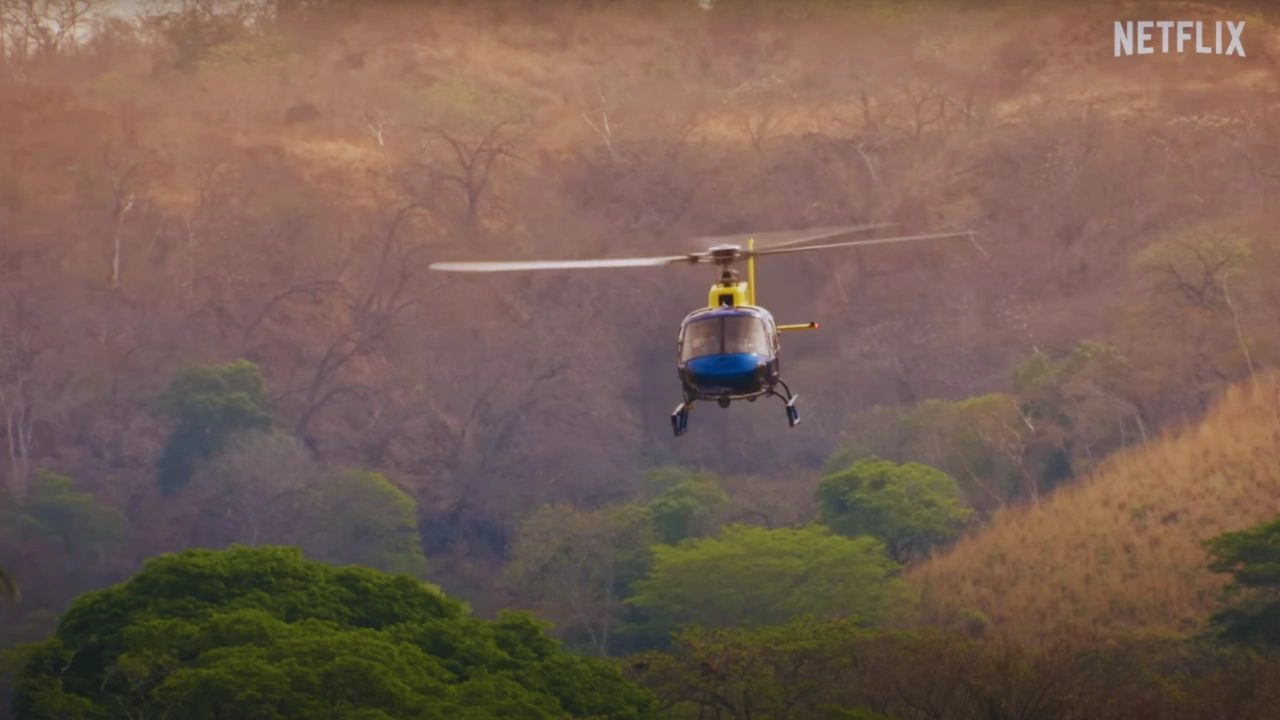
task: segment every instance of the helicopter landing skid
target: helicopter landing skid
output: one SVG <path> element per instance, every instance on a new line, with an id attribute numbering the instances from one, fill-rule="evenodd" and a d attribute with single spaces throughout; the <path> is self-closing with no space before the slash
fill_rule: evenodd
<path id="1" fill-rule="evenodd" d="M 689 413 L 692 405 L 692 401 L 686 401 L 677 406 L 671 417 L 672 425 L 675 436 L 680 436 L 687 432 Z"/>
<path id="2" fill-rule="evenodd" d="M 790 427 L 794 427 L 801 422 L 796 402 L 799 396 L 792 394 L 788 386 L 779 379 L 778 382 L 782 387 L 786 394 L 779 393 L 771 389 L 768 394 L 778 397 L 784 401 L 787 416 Z"/>
<path id="3" fill-rule="evenodd" d="M 799 395 L 793 395 L 786 384 L 778 381 L 785 393 L 780 393 L 770 388 L 764 395 L 780 397 L 784 402 L 789 426 L 794 427 L 800 423 L 799 411 L 796 405 Z M 689 415 L 694 401 L 693 399 L 687 399 L 676 407 L 671 416 L 671 421 L 674 435 L 678 437 L 687 432 Z M 729 403 L 723 398 L 717 398 L 721 407 L 727 407 Z M 753 396 L 745 399 L 753 403 L 757 397 Z"/>

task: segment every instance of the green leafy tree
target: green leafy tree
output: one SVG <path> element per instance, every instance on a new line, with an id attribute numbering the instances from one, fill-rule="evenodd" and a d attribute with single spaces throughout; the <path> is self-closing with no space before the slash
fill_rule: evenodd
<path id="1" fill-rule="evenodd" d="M 663 705 L 672 708 L 673 717 L 767 718 L 836 717 L 870 718 L 874 715 L 838 714 L 833 698 L 845 689 L 853 667 L 851 647 L 871 632 L 855 620 L 816 620 L 812 618 L 798 618 L 782 625 L 758 628 L 688 629 L 678 633 L 669 651 L 639 653 L 627 659 L 627 674 L 651 687 Z"/>
<path id="2" fill-rule="evenodd" d="M 1033 494 L 1027 487 L 1035 473 L 1024 465 L 1025 438 L 1029 431 L 1018 417 L 1018 399 L 1012 395 L 996 393 L 957 401 L 927 400 L 907 408 L 873 408 L 854 417 L 848 432 L 852 440 L 830 458 L 824 468 L 824 474 L 834 474 L 865 458 L 883 459 L 902 463 L 916 461 L 938 468 L 958 481 L 971 505 L 985 509 L 1004 505 L 1020 496 Z"/>
<path id="3" fill-rule="evenodd" d="M 158 478 L 161 489 L 168 494 L 188 484 L 197 462 L 208 458 L 224 447 L 230 437 L 243 431 L 266 430 L 272 425 L 265 383 L 257 366 L 244 360 L 219 366 L 189 366 L 180 371 L 157 403 L 161 412 L 177 419 L 177 426 L 170 436 L 158 461 Z"/>
<path id="4" fill-rule="evenodd" d="M 390 572 L 397 572 L 422 577 L 426 575 L 427 563 L 422 548 L 418 524 L 418 507 L 414 499 L 377 472 L 349 469 L 331 473 L 308 492 L 309 515 L 303 545 L 310 556 L 333 563 L 362 565 Z"/>
<path id="5" fill-rule="evenodd" d="M 29 604 L 39 607 L 62 606 L 78 593 L 117 579 L 119 554 L 114 552 L 123 546 L 126 534 L 126 525 L 123 515 L 116 509 L 101 503 L 90 494 L 77 490 L 75 479 L 44 470 L 34 472 L 27 494 L 20 500 L 5 498 L 0 504 L 0 561 L 20 572 L 27 587 Z"/>
<path id="6" fill-rule="evenodd" d="M 317 717 L 446 719 L 605 717 L 637 720 L 650 716 L 653 702 L 649 693 L 626 682 L 614 666 L 565 653 L 527 614 L 505 614 L 495 621 L 480 621 L 434 587 L 403 574 L 393 575 L 366 568 L 338 568 L 305 560 L 295 548 L 233 548 L 221 551 L 195 550 L 156 558 L 128 582 L 77 598 L 50 639 L 25 648 L 16 681 L 14 706 L 18 718 L 310 718 Z"/>
<path id="7" fill-rule="evenodd" d="M 1021 414 L 1037 431 L 1044 484 L 1049 486 L 1069 476 L 1077 476 L 1090 470 L 1106 454 L 1116 449 L 1145 440 L 1146 431 L 1140 407 L 1128 397 L 1133 371 L 1127 358 L 1115 346 L 1093 341 L 1081 341 L 1064 357 L 1056 359 L 1038 350 L 1014 369 L 1013 387 L 1021 401 Z"/>
<path id="8" fill-rule="evenodd" d="M 655 540 L 650 515 L 644 507 L 633 505 L 613 505 L 590 511 L 581 511 L 565 505 L 543 506 L 521 523 L 512 551 L 511 560 L 504 572 L 505 579 L 520 601 L 529 603 L 540 615 L 553 621 L 569 638 L 585 636 L 592 648 L 601 655 L 608 654 L 614 627 L 631 583 L 643 575 L 649 563 L 649 547 Z"/>
<path id="9" fill-rule="evenodd" d="M 655 622 L 668 626 L 743 627 L 779 624 L 799 616 L 838 617 L 856 616 L 871 624 L 888 622 L 909 604 L 911 592 L 899 576 L 900 567 L 886 555 L 883 542 L 871 537 L 846 538 L 820 526 L 791 529 L 772 529 L 730 524 L 716 537 L 687 541 L 676 546 L 655 546 L 652 571 L 635 585 L 635 593 L 627 602 L 651 614 Z"/>
<path id="10" fill-rule="evenodd" d="M 1210 619 L 1225 640 L 1246 643 L 1260 643 L 1280 647 L 1280 516 L 1273 520 L 1242 531 L 1222 534 L 1205 542 L 1211 558 L 1209 567 L 1213 572 L 1232 574 L 1233 580 L 1227 589 L 1227 596 L 1233 599 L 1233 605 L 1213 615 Z"/>
<path id="11" fill-rule="evenodd" d="M 719 485 L 715 477 L 708 473 L 697 473 L 679 468 L 664 468 L 649 472 L 651 482 L 661 490 L 649 503 L 648 508 L 659 539 L 666 544 L 675 544 L 686 538 L 707 535 L 715 531 L 730 498 Z"/>
<path id="12" fill-rule="evenodd" d="M 905 563 L 925 553 L 933 546 L 953 540 L 973 517 L 973 510 L 966 505 L 954 480 L 940 470 L 917 463 L 896 464 L 888 461 L 860 460 L 845 470 L 828 476 L 821 481 L 818 491 L 822 523 L 845 536 L 871 535 L 885 542 L 889 556 L 899 563 Z"/>

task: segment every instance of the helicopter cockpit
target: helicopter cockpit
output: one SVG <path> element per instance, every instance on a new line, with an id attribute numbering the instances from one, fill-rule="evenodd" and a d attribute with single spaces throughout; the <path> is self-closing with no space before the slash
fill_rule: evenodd
<path id="1" fill-rule="evenodd" d="M 741 313 L 715 313 L 688 321 L 682 329 L 680 341 L 681 349 L 680 361 L 714 355 L 749 354 L 770 356 L 774 354 L 775 334 L 769 319 L 755 314 Z"/>

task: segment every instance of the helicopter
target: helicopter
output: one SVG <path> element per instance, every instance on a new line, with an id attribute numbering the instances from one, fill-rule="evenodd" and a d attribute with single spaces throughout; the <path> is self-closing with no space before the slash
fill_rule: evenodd
<path id="1" fill-rule="evenodd" d="M 497 272 L 543 270 L 642 267 L 688 264 L 712 264 L 720 268 L 719 280 L 710 288 L 707 306 L 688 313 L 680 324 L 676 348 L 676 368 L 683 398 L 671 415 L 672 430 L 677 437 L 686 433 L 691 409 L 697 401 L 714 401 L 723 409 L 738 401 L 753 402 L 762 397 L 779 397 L 784 403 L 789 427 L 799 425 L 798 397 L 781 378 L 779 357 L 781 333 L 819 329 L 820 323 L 777 324 L 772 314 L 756 302 L 755 258 L 771 255 L 924 240 L 963 237 L 973 240 L 974 231 L 965 231 L 866 239 L 811 245 L 805 243 L 887 227 L 890 223 L 869 224 L 705 237 L 698 240 L 713 243 L 706 251 L 667 256 L 547 261 L 431 262 L 429 269 L 451 272 Z M 745 260 L 747 279 L 741 279 L 734 265 Z M 756 239 L 773 240 L 757 250 Z"/>

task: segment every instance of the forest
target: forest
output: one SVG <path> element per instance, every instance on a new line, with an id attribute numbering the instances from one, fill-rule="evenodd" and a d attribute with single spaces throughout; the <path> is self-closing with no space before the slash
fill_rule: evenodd
<path id="1" fill-rule="evenodd" d="M 0 0 L 0 698 L 14 718 L 537 718 L 838 720 L 1274 718 L 1280 698 L 1280 306 L 1280 205 L 1280 39 L 1269 4 L 835 0 L 422 0 Z M 707 266 L 463 276 L 429 271 L 431 262 L 669 255 L 703 250 L 705 236 L 887 222 L 895 235 L 973 229 L 976 238 L 765 257 L 757 266 L 758 300 L 783 322 L 821 322 L 820 330 L 784 335 L 781 364 L 805 420 L 791 429 L 776 402 L 698 408 L 687 435 L 672 438 L 677 326 L 716 278 Z M 1171 16 L 1245 22 L 1246 56 L 1112 56 L 1113 21 Z"/>

